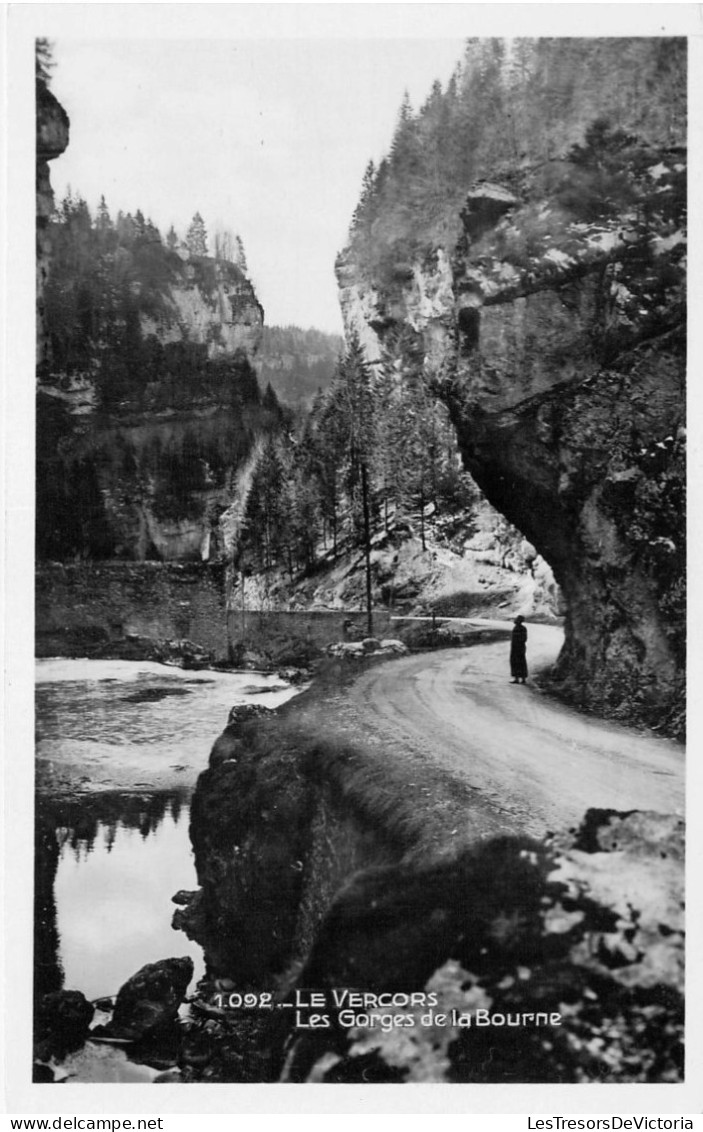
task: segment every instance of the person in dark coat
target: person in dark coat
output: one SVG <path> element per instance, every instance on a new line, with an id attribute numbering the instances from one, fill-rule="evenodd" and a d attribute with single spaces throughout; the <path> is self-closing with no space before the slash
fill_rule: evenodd
<path id="1" fill-rule="evenodd" d="M 518 615 L 515 619 L 511 637 L 510 664 L 512 683 L 525 683 L 528 673 L 526 657 L 527 630 L 524 623 L 524 617 Z"/>

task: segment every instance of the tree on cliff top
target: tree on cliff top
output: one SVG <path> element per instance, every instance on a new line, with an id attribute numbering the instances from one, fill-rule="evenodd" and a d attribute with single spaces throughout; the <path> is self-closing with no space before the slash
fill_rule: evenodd
<path id="1" fill-rule="evenodd" d="M 36 80 L 41 82 L 48 87 L 51 82 L 51 72 L 55 65 L 53 57 L 53 47 L 49 39 L 42 37 L 36 39 L 35 44 L 35 76 Z"/>
<path id="2" fill-rule="evenodd" d="M 236 259 L 235 261 L 237 265 L 243 272 L 247 273 L 247 262 L 243 242 L 239 234 L 235 235 L 236 255 Z"/>
<path id="3" fill-rule="evenodd" d="M 203 217 L 196 211 L 186 236 L 186 244 L 191 255 L 204 256 L 208 255 L 207 244 L 207 234 Z"/>
<path id="4" fill-rule="evenodd" d="M 606 163 L 616 163 L 626 155 L 629 135 L 637 135 L 641 149 L 685 142 L 686 100 L 686 41 L 682 38 L 546 38 L 514 40 L 508 52 L 503 39 L 468 39 L 463 59 L 444 91 L 437 82 L 416 114 L 404 96 L 388 154 L 375 171 L 367 167 L 360 200 L 352 220 L 349 240 L 353 254 L 380 283 L 391 288 L 404 282 L 411 259 L 441 246 L 450 253 L 463 232 L 459 216 L 469 190 L 478 178 L 503 180 L 521 175 L 528 166 L 557 175 L 561 167 L 546 168 L 545 162 L 567 162 L 562 171 L 573 179 L 577 190 L 589 181 L 595 185 L 586 195 L 602 200 L 622 194 L 623 182 L 618 170 L 598 169 L 605 148 Z M 606 114 L 611 125 L 604 137 L 602 123 Z"/>

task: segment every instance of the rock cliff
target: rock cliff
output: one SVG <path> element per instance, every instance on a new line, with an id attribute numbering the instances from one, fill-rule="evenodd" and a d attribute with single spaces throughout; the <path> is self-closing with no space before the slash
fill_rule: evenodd
<path id="1" fill-rule="evenodd" d="M 103 198 L 94 218 L 80 197 L 69 196 L 55 209 L 47 162 L 61 153 L 68 143 L 68 117 L 43 80 L 37 81 L 37 554 L 40 559 L 210 560 L 218 556 L 225 536 L 218 521 L 236 496 L 243 469 L 256 450 L 256 436 L 276 422 L 277 407 L 263 404 L 252 364 L 262 337 L 263 311 L 249 280 L 236 264 L 164 245 L 156 227 L 139 213 L 111 219 Z"/>
<path id="2" fill-rule="evenodd" d="M 668 716 L 675 731 L 681 724 L 684 655 L 685 167 L 685 46 L 677 41 L 622 41 L 607 41 L 541 41 L 494 65 L 490 111 L 465 143 L 475 148 L 468 183 L 453 180 L 442 207 L 443 225 L 420 220 L 420 237 L 403 233 L 392 166 L 401 162 L 398 136 L 386 170 L 336 266 L 346 326 L 360 335 L 371 359 L 392 348 L 408 326 L 423 339 L 425 378 L 451 412 L 465 465 L 492 504 L 522 531 L 552 567 L 567 604 L 566 643 L 555 674 L 565 695 L 602 713 L 659 724 Z M 454 154 L 439 128 L 459 100 L 455 88 L 433 111 L 429 102 L 415 123 L 415 152 L 431 154 L 432 141 Z M 488 83 L 485 43 L 480 59 L 467 58 L 461 106 L 479 109 Z M 595 86 L 590 69 L 607 58 L 618 76 Z M 524 125 L 517 144 L 513 135 L 518 104 Z M 527 78 L 516 80 L 516 58 Z M 547 113 L 556 99 L 560 115 Z"/>
<path id="3" fill-rule="evenodd" d="M 36 228 L 37 314 L 37 359 L 39 364 L 44 359 L 47 345 L 43 297 L 47 279 L 50 254 L 50 243 L 48 235 L 49 218 L 53 210 L 54 200 L 49 173 L 49 162 L 59 156 L 67 148 L 69 136 L 69 119 L 63 108 L 50 91 L 44 81 L 38 80 L 36 84 Z"/>

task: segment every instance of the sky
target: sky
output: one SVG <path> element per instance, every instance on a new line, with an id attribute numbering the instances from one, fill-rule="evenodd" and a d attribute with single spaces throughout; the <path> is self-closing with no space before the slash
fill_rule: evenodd
<path id="1" fill-rule="evenodd" d="M 53 38 L 55 65 L 51 86 L 72 121 L 68 151 L 51 164 L 51 177 L 57 201 L 70 185 L 94 209 L 103 193 L 111 213 L 143 211 L 165 234 L 172 223 L 181 236 L 198 210 L 212 232 L 219 225 L 242 235 L 250 274 L 270 325 L 289 323 L 342 332 L 333 267 L 335 257 L 344 244 L 368 159 L 378 162 L 388 149 L 405 89 L 415 108 L 424 101 L 435 78 L 445 84 L 462 54 L 463 38 L 242 39 L 83 39 L 60 36 Z"/>

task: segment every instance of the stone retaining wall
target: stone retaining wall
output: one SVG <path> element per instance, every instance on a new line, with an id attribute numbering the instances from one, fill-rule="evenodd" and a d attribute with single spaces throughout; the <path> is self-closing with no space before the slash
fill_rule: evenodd
<path id="1" fill-rule="evenodd" d="M 360 639 L 367 635 L 367 614 L 363 611 L 303 611 L 299 612 L 229 609 L 227 616 L 227 630 L 229 639 L 233 646 L 241 645 L 248 650 L 263 651 L 279 646 L 287 640 L 295 638 L 320 648 L 347 639 Z M 373 610 L 373 636 L 381 638 L 394 636 L 389 612 L 385 610 Z"/>
<path id="2" fill-rule="evenodd" d="M 358 640 L 368 635 L 365 611 L 281 611 L 227 609 L 226 567 L 204 563 L 116 562 L 40 563 L 36 575 L 36 655 L 88 655 L 80 648 L 108 647 L 131 638 L 157 641 L 186 639 L 211 652 L 218 663 L 233 659 L 236 650 L 275 656 L 292 641 L 311 646 L 311 653 L 342 640 Z M 387 637 L 398 635 L 386 610 L 373 611 L 374 636 Z"/>
<path id="3" fill-rule="evenodd" d="M 204 564 L 93 562 L 72 564 L 50 563 L 39 565 L 36 577 L 36 638 L 38 655 L 49 655 L 46 649 L 59 648 L 62 639 L 68 641 L 83 636 L 107 643 L 120 641 L 130 636 L 157 640 L 188 639 L 212 652 L 219 662 L 228 658 L 225 580 L 225 567 Z"/>

